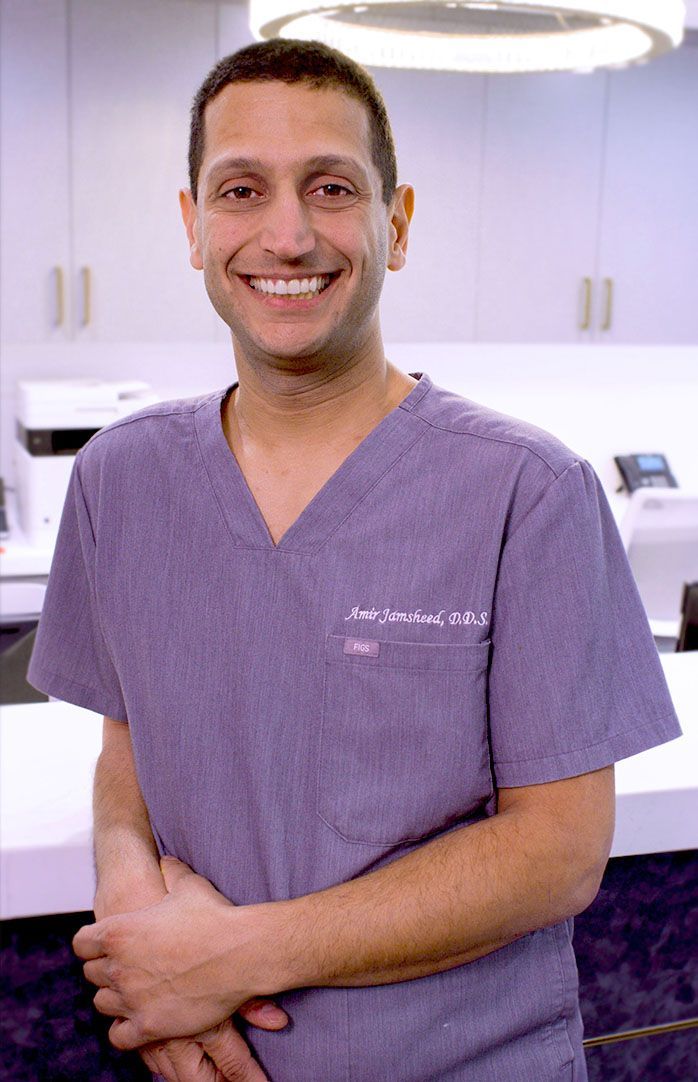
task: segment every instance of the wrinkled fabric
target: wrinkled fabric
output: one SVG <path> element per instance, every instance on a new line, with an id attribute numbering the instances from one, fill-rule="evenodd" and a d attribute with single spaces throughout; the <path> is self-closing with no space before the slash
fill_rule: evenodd
<path id="1" fill-rule="evenodd" d="M 345 461 L 275 546 L 221 428 L 221 405 L 229 390 L 149 407 L 98 432 L 76 457 L 30 670 L 29 680 L 46 693 L 129 723 L 138 775 L 159 850 L 183 859 L 238 905 L 292 898 L 348 880 L 410 851 L 425 840 L 495 814 L 497 788 L 546 782 L 591 771 L 680 735 L 654 643 L 607 501 L 592 467 L 551 435 L 433 385 L 427 375 Z M 272 1082 L 495 1082 L 516 1077 L 537 1082 L 582 1082 L 586 1077 L 570 920 L 528 935 L 472 963 L 413 981 L 367 988 L 295 990 L 277 997 L 294 1024 L 275 1034 L 247 1028 L 247 1037 Z"/>

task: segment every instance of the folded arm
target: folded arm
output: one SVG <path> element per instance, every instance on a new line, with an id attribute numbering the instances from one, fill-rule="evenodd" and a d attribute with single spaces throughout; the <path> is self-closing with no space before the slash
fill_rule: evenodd
<path id="1" fill-rule="evenodd" d="M 283 904 L 274 916 L 282 940 L 288 944 L 277 980 L 295 985 L 354 986 L 388 983 L 423 976 L 477 959 L 535 930 L 561 921 L 586 909 L 597 893 L 610 850 L 614 823 L 613 766 L 582 776 L 534 786 L 500 790 L 496 816 L 442 836 L 364 877 Z"/>
<path id="2" fill-rule="evenodd" d="M 103 746 L 95 771 L 93 798 L 94 851 L 97 880 L 94 908 L 96 920 L 139 910 L 163 901 L 167 893 L 147 810 L 137 778 L 128 724 L 105 716 L 103 724 Z M 213 1082 L 222 1075 L 245 1082 L 263 1082 L 265 1075 L 251 1057 L 248 1045 L 227 1017 L 217 1026 L 206 1032 L 192 1032 L 192 1039 L 179 1039 L 141 1047 L 141 1056 L 151 1070 L 174 1082 Z M 243 1005 L 239 1012 L 251 1024 L 270 1029 L 280 1029 L 288 1022 L 285 1012 L 270 1004 L 271 1013 L 265 1017 L 260 1013 L 268 1001 L 257 1000 Z"/>
<path id="3" fill-rule="evenodd" d="M 596 894 L 610 850 L 614 816 L 613 766 L 581 776 L 534 786 L 500 790 L 496 816 L 453 831 L 374 871 L 342 885 L 286 901 L 233 908 L 211 885 L 178 863 L 165 862 L 165 873 L 172 889 L 166 900 L 138 920 L 138 915 L 116 924 L 105 922 L 77 933 L 76 950 L 86 960 L 85 973 L 101 987 L 95 1000 L 99 1010 L 128 1019 L 112 1029 L 112 1041 L 124 1049 L 156 1036 L 175 1035 L 193 1011 L 201 1028 L 215 1022 L 253 995 L 267 995 L 306 986 L 354 986 L 389 983 L 423 976 L 475 960 L 534 930 L 558 922 L 585 909 Z M 138 952 L 146 945 L 160 972 L 154 976 L 139 965 Z M 188 935 L 186 952 L 180 949 L 185 928 Z"/>

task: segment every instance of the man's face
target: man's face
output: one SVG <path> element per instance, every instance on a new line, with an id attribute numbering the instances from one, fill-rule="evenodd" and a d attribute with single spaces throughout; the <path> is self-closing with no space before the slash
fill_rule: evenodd
<path id="1" fill-rule="evenodd" d="M 363 104 L 336 89 L 314 89 L 302 84 L 261 82 L 228 85 L 206 106 L 206 136 L 196 205 L 186 191 L 180 197 L 189 240 L 192 266 L 204 270 L 206 288 L 215 309 L 231 329 L 238 348 L 249 357 L 291 362 L 306 359 L 338 361 L 380 339 L 378 304 L 386 267 L 397 269 L 403 265 L 412 200 L 412 189 L 400 187 L 388 208 L 383 201 L 381 177 L 371 158 L 369 117 Z"/>

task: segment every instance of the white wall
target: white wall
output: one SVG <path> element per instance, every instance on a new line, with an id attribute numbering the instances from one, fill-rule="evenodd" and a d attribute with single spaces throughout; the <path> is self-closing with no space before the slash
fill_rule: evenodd
<path id="1" fill-rule="evenodd" d="M 698 491 L 698 459 L 695 436 L 698 407 L 698 347 L 551 345 L 503 345 L 443 343 L 388 344 L 386 356 L 406 371 L 426 371 L 436 383 L 504 412 L 519 416 L 552 432 L 593 463 L 617 512 L 622 500 L 613 498 L 618 479 L 613 454 L 660 451 L 666 454 L 681 487 Z M 12 463 L 14 388 L 17 379 L 92 376 L 108 379 L 146 379 L 162 397 L 179 397 L 224 387 L 235 379 L 232 351 L 228 343 L 87 345 L 73 343 L 57 346 L 7 346 L 3 367 L 2 440 L 0 452 L 0 469 L 10 485 L 14 474 Z"/>

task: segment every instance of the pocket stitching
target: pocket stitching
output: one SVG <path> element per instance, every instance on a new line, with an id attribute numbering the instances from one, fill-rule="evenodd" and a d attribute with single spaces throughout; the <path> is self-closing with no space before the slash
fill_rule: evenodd
<path id="1" fill-rule="evenodd" d="M 409 835 L 376 841 L 353 837 L 344 833 L 326 818 L 321 809 L 321 779 L 323 762 L 322 751 L 327 725 L 327 674 L 329 665 L 342 669 L 349 665 L 357 665 L 375 662 L 375 658 L 361 658 L 348 655 L 343 655 L 336 659 L 328 657 L 330 641 L 343 640 L 346 636 L 329 634 L 326 638 L 323 677 L 321 709 L 316 770 L 316 815 L 334 834 L 349 844 L 369 846 L 373 848 L 384 848 L 402 844 L 422 841 L 427 834 Z M 379 641 L 406 647 L 428 645 L 437 647 L 455 645 L 468 650 L 472 647 L 483 648 L 477 652 L 480 664 L 441 669 L 427 668 L 417 666 L 373 664 L 374 671 L 398 671 L 422 675 L 426 673 L 477 674 L 487 667 L 489 655 L 490 640 L 472 644 L 427 644 L 407 642 L 398 640 L 379 640 Z"/>

